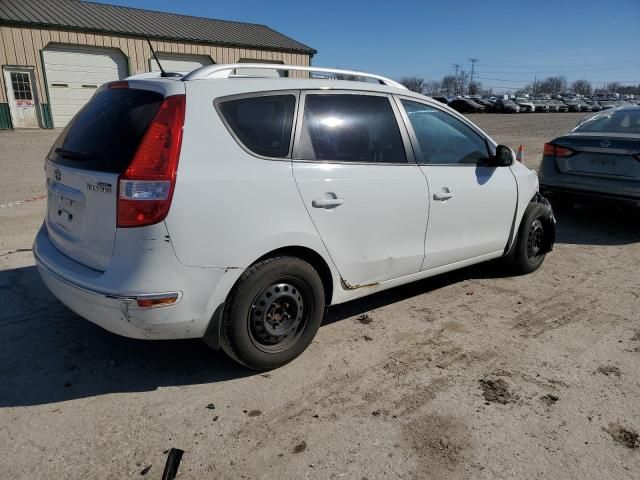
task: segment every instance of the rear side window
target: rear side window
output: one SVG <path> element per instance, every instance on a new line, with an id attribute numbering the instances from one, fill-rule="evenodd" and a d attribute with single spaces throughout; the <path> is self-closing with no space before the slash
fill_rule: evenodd
<path id="1" fill-rule="evenodd" d="M 49 159 L 56 163 L 94 171 L 120 173 L 124 172 L 131 162 L 146 130 L 156 114 L 163 100 L 163 95 L 146 90 L 117 88 L 100 91 L 77 113 L 58 138 L 49 154 Z"/>
<path id="2" fill-rule="evenodd" d="M 465 124 L 451 115 L 428 105 L 410 101 L 402 100 L 403 104 L 418 141 L 421 163 L 446 165 L 451 164 L 477 164 L 482 163 L 488 159 L 488 148 L 484 139 Z"/>
<path id="3" fill-rule="evenodd" d="M 334 161 L 343 162 L 402 163 L 407 161 L 400 131 L 388 97 L 368 95 L 352 95 L 312 94 L 306 96 L 299 157 L 304 160 Z"/>
<path id="4" fill-rule="evenodd" d="M 219 103 L 219 109 L 228 126 L 242 144 L 253 153 L 264 156 L 279 158 L 288 157 L 289 151 L 296 97 L 292 95 L 274 95 L 231 100 Z"/>

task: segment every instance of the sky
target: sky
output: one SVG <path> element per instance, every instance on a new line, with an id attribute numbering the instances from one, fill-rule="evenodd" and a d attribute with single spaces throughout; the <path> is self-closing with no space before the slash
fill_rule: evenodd
<path id="1" fill-rule="evenodd" d="M 312 65 L 362 70 L 396 78 L 415 75 L 433 81 L 454 71 L 453 63 L 469 72 L 471 58 L 477 58 L 476 75 L 483 85 L 497 90 L 517 88 L 549 75 L 565 75 L 569 80 L 586 79 L 598 86 L 615 80 L 627 84 L 640 84 L 640 0 L 545 0 L 531 1 L 509 0 L 370 1 L 326 0 L 319 2 L 291 2 L 274 0 L 96 0 L 105 3 L 198 16 L 264 24 L 317 50 Z"/>

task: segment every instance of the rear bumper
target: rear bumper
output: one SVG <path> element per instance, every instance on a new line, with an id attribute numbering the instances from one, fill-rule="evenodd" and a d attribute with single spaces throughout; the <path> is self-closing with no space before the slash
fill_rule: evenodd
<path id="1" fill-rule="evenodd" d="M 151 280 L 140 283 L 137 288 L 130 282 L 122 281 L 121 274 L 115 275 L 90 269 L 66 257 L 50 241 L 44 225 L 36 237 L 33 248 L 34 255 L 40 276 L 50 291 L 64 304 L 78 315 L 113 333 L 127 337 L 141 339 L 168 339 L 201 338 L 204 334 L 215 309 L 223 301 L 234 280 L 222 269 L 196 269 L 180 265 L 173 254 L 173 262 L 167 267 L 172 271 L 138 271 L 144 267 L 131 264 L 129 278 L 146 278 Z M 139 308 L 136 300 L 157 296 L 165 296 L 172 293 L 178 294 L 176 301 L 169 305 L 146 308 Z M 142 264 L 153 265 L 148 259 Z M 161 278 L 154 282 L 153 277 Z"/>
<path id="2" fill-rule="evenodd" d="M 541 191 L 554 191 L 572 193 L 584 195 L 614 198 L 632 200 L 636 201 L 640 200 L 640 181 L 597 177 L 593 176 L 562 173 L 557 169 L 554 158 L 545 157 L 542 161 L 539 172 L 539 181 Z"/>

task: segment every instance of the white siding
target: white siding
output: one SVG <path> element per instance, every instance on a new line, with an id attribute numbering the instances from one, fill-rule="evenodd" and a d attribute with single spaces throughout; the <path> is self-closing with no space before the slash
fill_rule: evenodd
<path id="1" fill-rule="evenodd" d="M 176 54 L 157 52 L 158 58 L 164 70 L 168 72 L 189 72 L 196 69 L 213 63 L 210 57 L 202 55 Z M 150 57 L 150 63 L 151 71 L 159 71 L 158 65 L 153 57 Z"/>

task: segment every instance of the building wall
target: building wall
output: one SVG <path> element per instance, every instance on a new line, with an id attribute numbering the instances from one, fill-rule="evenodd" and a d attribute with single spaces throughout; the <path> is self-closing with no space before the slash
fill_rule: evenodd
<path id="1" fill-rule="evenodd" d="M 60 44 L 81 45 L 99 47 L 118 48 L 127 58 L 130 75 L 151 71 L 149 61 L 152 55 L 146 40 L 134 37 L 54 29 L 20 27 L 0 25 L 0 66 L 33 66 L 35 70 L 37 97 L 41 105 L 40 109 L 43 117 L 43 123 L 47 126 L 46 116 L 50 117 L 46 84 L 43 68 L 41 51 L 49 44 Z M 245 48 L 238 48 L 199 43 L 172 41 L 150 40 L 156 52 L 208 55 L 216 63 L 234 63 L 241 59 L 254 59 L 264 61 L 270 60 L 289 64 L 306 66 L 310 65 L 310 56 L 306 54 Z M 1 113 L 7 108 L 7 99 L 4 75 L 0 75 L 0 121 L 2 117 Z M 301 72 L 292 72 L 292 76 L 301 75 Z"/>

